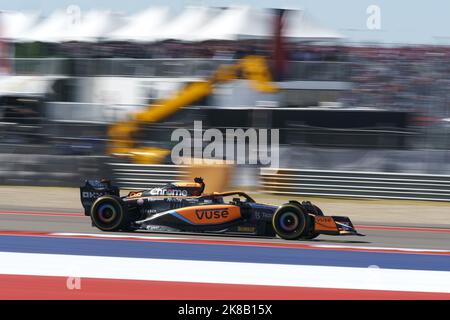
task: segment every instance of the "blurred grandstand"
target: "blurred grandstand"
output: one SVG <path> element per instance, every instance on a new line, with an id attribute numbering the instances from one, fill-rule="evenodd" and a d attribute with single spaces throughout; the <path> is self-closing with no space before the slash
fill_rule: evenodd
<path id="1" fill-rule="evenodd" d="M 170 134 L 174 128 L 191 127 L 194 120 L 203 120 L 207 128 L 280 128 L 280 167 L 294 170 L 351 171 L 412 174 L 450 175 L 450 68 L 447 63 L 450 57 L 450 47 L 417 45 L 413 46 L 348 45 L 343 35 L 322 25 L 303 10 L 258 10 L 247 7 L 213 8 L 189 8 L 174 17 L 167 8 L 152 8 L 128 17 L 109 12 L 93 11 L 75 18 L 60 10 L 47 17 L 27 13 L 5 12 L 1 14 L 0 140 L 1 152 L 0 184 L 77 185 L 85 176 L 114 175 L 123 181 L 131 181 L 121 168 L 125 164 L 107 153 L 108 127 L 158 99 L 172 95 L 188 83 L 208 78 L 222 65 L 230 65 L 248 55 L 265 56 L 280 92 L 274 95 L 252 92 L 245 79 L 219 85 L 212 94 L 155 123 L 144 125 L 135 138 L 145 145 L 171 149 Z M 248 180 L 255 179 L 254 172 L 260 168 L 251 167 Z M 160 165 L 171 165 L 169 158 Z"/>

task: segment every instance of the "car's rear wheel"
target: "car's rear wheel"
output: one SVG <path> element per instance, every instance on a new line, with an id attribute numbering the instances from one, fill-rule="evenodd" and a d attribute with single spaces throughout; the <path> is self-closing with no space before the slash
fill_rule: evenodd
<path id="1" fill-rule="evenodd" d="M 304 212 L 302 208 L 294 204 L 289 203 L 281 206 L 275 213 L 272 220 L 273 227 L 275 231 L 278 236 L 284 239 L 291 240 L 299 239 L 302 235 L 307 233 L 309 224 L 309 216 Z"/>
<path id="2" fill-rule="evenodd" d="M 91 218 L 94 225 L 98 228 L 103 231 L 116 231 L 122 229 L 126 229 L 129 224 L 129 220 L 127 216 L 127 213 L 119 197 L 111 195 L 106 195 L 96 199 L 91 208 Z"/>

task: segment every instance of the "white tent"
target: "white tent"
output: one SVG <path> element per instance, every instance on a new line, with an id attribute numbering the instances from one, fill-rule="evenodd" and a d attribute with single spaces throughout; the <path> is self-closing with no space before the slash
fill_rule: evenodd
<path id="1" fill-rule="evenodd" d="M 152 7 L 127 18 L 105 11 L 90 11 L 77 18 L 65 11 L 60 10 L 55 12 L 46 19 L 36 25 L 37 16 L 20 13 L 3 13 L 1 22 L 0 38 L 11 39 L 18 41 L 33 41 L 50 42 L 116 40 L 144 42 L 172 39 L 190 41 L 255 39 L 268 38 L 273 35 L 275 14 L 271 9 L 256 9 L 245 6 L 227 8 L 223 10 L 205 7 L 189 7 L 171 21 L 168 19 L 169 9 L 165 7 Z M 341 34 L 318 23 L 302 10 L 288 10 L 286 20 L 284 36 L 291 39 L 330 39 L 343 38 Z"/>
<path id="2" fill-rule="evenodd" d="M 26 41 L 34 42 L 32 41 L 51 42 L 59 42 L 62 36 L 66 33 L 69 26 L 67 22 L 67 15 L 63 10 L 59 10 L 54 12 L 47 18 L 42 21 L 35 27 L 22 34 L 18 40 L 28 42 Z"/>
<path id="3" fill-rule="evenodd" d="M 343 38 L 343 35 L 336 31 L 325 27 L 319 23 L 311 16 L 303 10 L 291 10 L 287 12 L 287 16 L 285 22 L 286 23 L 285 27 L 284 36 L 288 38 L 297 39 L 312 39 L 310 40 L 332 39 Z"/>
<path id="4" fill-rule="evenodd" d="M 112 40 L 135 41 L 150 41 L 154 39 L 157 32 L 166 20 L 168 15 L 169 9 L 165 7 L 153 7 L 128 18 L 128 23 L 112 32 L 107 35 L 107 39 Z"/>
<path id="5" fill-rule="evenodd" d="M 64 41 L 75 41 L 86 42 L 97 41 L 100 39 L 104 38 L 112 31 L 118 28 L 119 25 L 123 22 L 121 16 L 108 11 L 90 11 L 83 15 L 82 15 L 79 23 L 72 24 L 71 26 L 63 36 L 61 40 Z"/>
<path id="6" fill-rule="evenodd" d="M 59 10 L 54 12 L 48 17 L 41 21 L 33 28 L 28 30 L 21 35 L 18 40 L 26 42 L 38 41 L 53 42 L 58 42 L 60 38 L 63 34 L 66 28 L 66 20 L 67 22 L 65 11 Z"/>
<path id="7" fill-rule="evenodd" d="M 79 19 L 74 18 L 73 16 L 62 10 L 57 10 L 31 30 L 23 35 L 19 40 L 27 42 L 37 41 L 46 42 L 82 41 L 97 41 L 116 27 L 121 23 L 121 17 L 110 12 L 102 11 L 90 11 L 85 14 L 81 15 Z"/>
<path id="8" fill-rule="evenodd" d="M 228 40 L 251 39 L 265 38 L 272 37 L 274 33 L 275 12 L 269 9 L 253 9 L 249 7 L 231 7 L 207 24 L 194 36 L 195 40 L 201 41 L 208 40 Z M 332 29 L 323 26 L 307 13 L 303 10 L 287 10 L 286 15 L 284 31 L 284 36 L 291 39 L 303 39 L 318 40 L 343 38 L 343 35 Z"/>
<path id="9" fill-rule="evenodd" d="M 251 39 L 257 39 L 271 36 L 272 32 L 272 16 L 268 10 L 260 9 L 252 9 L 249 7 L 231 7 L 225 10 L 209 23 L 206 24 L 194 37 L 196 41 L 213 40 L 228 40 Z"/>
<path id="10" fill-rule="evenodd" d="M 214 8 L 206 7 L 188 7 L 170 23 L 166 27 L 161 29 L 155 36 L 155 40 L 163 40 L 170 39 L 190 41 L 195 39 L 196 32 L 201 29 L 202 26 L 211 21 L 214 16 L 218 14 L 219 10 Z"/>
<path id="11" fill-rule="evenodd" d="M 0 38 L 12 41 L 19 39 L 36 23 L 38 18 L 38 14 L 34 13 L 10 12 L 0 12 Z"/>

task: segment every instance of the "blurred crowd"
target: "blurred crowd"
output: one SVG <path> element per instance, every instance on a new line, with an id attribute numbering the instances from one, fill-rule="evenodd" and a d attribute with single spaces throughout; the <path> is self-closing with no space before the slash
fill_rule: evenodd
<path id="1" fill-rule="evenodd" d="M 389 48 L 377 47 L 347 47 L 343 48 L 346 57 L 352 64 L 351 76 L 350 80 L 353 84 L 353 90 L 344 93 L 340 99 L 343 105 L 350 106 L 356 106 L 373 107 L 438 114 L 448 114 L 450 98 L 450 67 L 448 63 L 450 59 L 450 47 L 424 46 Z"/>
<path id="2" fill-rule="evenodd" d="M 212 41 L 201 43 L 191 43 L 175 41 L 166 41 L 158 43 L 105 42 L 93 43 L 88 43 L 68 42 L 56 45 L 51 50 L 50 54 L 79 58 L 128 58 L 151 59 L 187 58 L 210 59 L 237 59 L 244 55 L 251 54 L 256 54 L 270 57 L 273 52 L 273 43 L 269 41 L 256 41 Z M 293 44 L 285 44 L 285 54 L 287 59 L 293 61 L 337 61 L 342 59 L 342 51 L 339 46 L 319 46 L 291 43 Z"/>
<path id="3" fill-rule="evenodd" d="M 447 63 L 450 57 L 450 47 L 442 46 L 355 46 L 342 44 L 286 43 L 284 47 L 284 55 L 288 61 L 321 62 L 347 62 L 345 77 L 336 77 L 331 80 L 352 82 L 352 89 L 342 93 L 337 101 L 346 107 L 371 107 L 436 113 L 448 115 L 448 106 L 450 99 L 450 67 Z M 68 42 L 47 47 L 47 55 L 54 56 L 80 58 L 129 58 L 152 59 L 187 58 L 200 59 L 238 59 L 249 54 L 255 54 L 273 57 L 273 42 L 268 40 L 248 40 L 246 41 L 212 41 L 201 43 L 190 43 L 175 41 L 167 41 L 156 43 L 107 42 L 89 43 Z M 329 68 L 333 65 L 316 64 L 311 68 L 302 68 L 289 71 L 306 73 L 313 80 L 327 80 L 313 75 L 323 72 L 340 72 L 342 68 Z"/>
<path id="4" fill-rule="evenodd" d="M 338 102 L 347 107 L 372 107 L 424 112 L 432 108 L 433 112 L 446 113 L 450 99 L 450 67 L 448 63 L 450 56 L 450 47 L 440 46 L 416 46 L 394 47 L 364 46 L 332 45 L 317 45 L 293 43 L 287 43 L 285 49 L 284 54 L 289 61 L 334 62 L 350 62 L 349 81 L 353 83 L 353 89 L 342 94 Z M 114 43 L 102 43 L 85 46 L 81 46 L 76 43 L 67 43 L 61 46 L 63 55 L 69 55 L 77 57 L 114 57 L 166 59 L 171 58 L 238 59 L 248 54 L 257 54 L 270 57 L 273 53 L 273 43 L 267 41 L 211 42 L 201 44 L 167 41 L 158 44 Z"/>

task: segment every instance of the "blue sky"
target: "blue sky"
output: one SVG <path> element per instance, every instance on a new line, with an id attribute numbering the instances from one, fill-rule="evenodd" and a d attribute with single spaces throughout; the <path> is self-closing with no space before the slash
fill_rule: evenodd
<path id="1" fill-rule="evenodd" d="M 47 14 L 58 8 L 65 8 L 69 5 L 78 5 L 82 10 L 97 9 L 109 9 L 129 13 L 133 13 L 153 5 L 169 5 L 175 13 L 187 5 L 201 5 L 224 6 L 232 4 L 247 4 L 257 7 L 271 7 L 304 8 L 319 21 L 326 26 L 336 29 L 348 37 L 349 41 L 370 41 L 390 43 L 411 43 L 450 44 L 450 1 L 446 0 L 411 1 L 403 0 L 281 0 L 249 0 L 245 1 L 211 0 L 97 0 L 0 0 L 0 10 L 40 11 Z M 366 26 L 368 15 L 365 11 L 369 5 L 378 5 L 381 10 L 381 30 L 369 30 Z"/>

